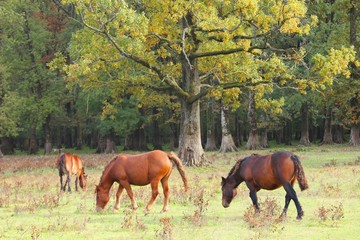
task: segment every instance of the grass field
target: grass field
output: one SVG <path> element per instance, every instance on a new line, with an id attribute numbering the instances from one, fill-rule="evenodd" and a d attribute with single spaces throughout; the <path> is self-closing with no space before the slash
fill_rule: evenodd
<path id="1" fill-rule="evenodd" d="M 145 215 L 144 210 L 151 193 L 150 186 L 140 187 L 133 187 L 139 208 L 136 212 L 131 210 L 130 203 L 125 191 L 122 196 L 120 210 L 116 212 L 112 210 L 117 183 L 111 189 L 111 200 L 102 214 L 95 212 L 95 200 L 94 189 L 100 178 L 103 168 L 113 155 L 80 155 L 85 163 L 88 180 L 88 192 L 60 193 L 58 172 L 55 166 L 55 156 L 7 156 L 0 161 L 0 239 L 192 239 L 349 239 L 359 239 L 360 233 L 360 148 L 345 146 L 308 147 L 310 148 L 294 147 L 280 149 L 292 151 L 300 157 L 310 187 L 302 193 L 296 183 L 295 189 L 305 214 L 303 221 L 296 220 L 296 209 L 292 201 L 290 204 L 287 217 L 284 221 L 278 219 L 284 204 L 285 191 L 281 188 L 273 191 L 260 191 L 258 195 L 262 211 L 259 215 L 254 214 L 245 184 L 238 186 L 239 193 L 228 208 L 224 209 L 221 204 L 221 176 L 226 176 L 237 160 L 253 152 L 242 150 L 237 153 L 222 154 L 208 151 L 207 156 L 212 164 L 199 168 L 186 167 L 190 190 L 185 194 L 178 170 L 174 170 L 169 180 L 171 193 L 168 213 L 161 213 L 163 199 L 161 186 L 159 195 L 150 213 Z M 255 152 L 265 154 L 279 149 L 268 149 Z M 74 179 L 72 179 L 72 189 L 74 190 Z"/>

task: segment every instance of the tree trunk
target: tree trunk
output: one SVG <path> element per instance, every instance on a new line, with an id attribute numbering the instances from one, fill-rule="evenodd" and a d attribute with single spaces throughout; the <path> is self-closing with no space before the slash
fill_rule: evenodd
<path id="1" fill-rule="evenodd" d="M 351 128 L 350 137 L 350 139 L 349 144 L 353 146 L 359 146 L 360 144 L 360 124 L 353 124 Z"/>
<path id="2" fill-rule="evenodd" d="M 291 140 L 292 142 L 292 127 L 291 120 L 287 119 L 285 121 L 284 132 L 283 130 L 284 134 L 283 133 L 284 137 L 284 141 L 285 145 L 289 145 L 288 146 L 292 145 Z"/>
<path id="3" fill-rule="evenodd" d="M 229 112 L 227 111 L 229 111 L 228 107 L 222 106 L 221 109 L 221 121 L 222 137 L 221 146 L 219 151 L 222 153 L 228 152 L 232 152 L 237 151 L 237 149 L 233 140 L 233 138 L 229 129 L 229 116 L 228 118 Z"/>
<path id="4" fill-rule="evenodd" d="M 302 120 L 301 127 L 301 137 L 299 143 L 300 145 L 304 145 L 306 146 L 310 145 L 309 134 L 309 118 L 308 105 L 305 101 L 302 106 L 300 112 L 301 110 L 301 116 Z"/>
<path id="5" fill-rule="evenodd" d="M 268 135 L 267 126 L 268 125 L 267 120 L 267 116 L 265 112 L 264 111 L 261 115 L 262 123 L 263 126 L 261 134 L 260 144 L 261 148 L 269 148 L 268 140 L 268 136 L 266 135 Z"/>
<path id="6" fill-rule="evenodd" d="M 31 154 L 36 154 L 36 153 L 38 150 L 38 145 L 36 139 L 36 130 L 35 128 L 31 128 L 29 134 L 29 146 L 28 153 Z"/>
<path id="7" fill-rule="evenodd" d="M 170 123 L 170 125 L 171 133 L 172 133 L 170 137 L 170 145 L 169 147 L 171 151 L 174 151 L 177 146 L 178 142 L 177 139 L 178 141 L 178 124 L 172 123 Z"/>
<path id="8" fill-rule="evenodd" d="M 261 141 L 260 146 L 261 144 L 261 148 L 269 148 L 268 138 L 267 133 L 268 135 L 267 127 L 264 127 L 261 134 Z"/>
<path id="9" fill-rule="evenodd" d="M 76 148 L 77 150 L 81 150 L 83 145 L 83 140 L 82 127 L 82 123 L 81 125 L 80 121 L 79 119 L 76 127 Z"/>
<path id="10" fill-rule="evenodd" d="M 324 130 L 324 134 L 322 144 L 332 144 L 334 143 L 332 133 L 332 107 L 327 107 L 326 110 L 325 123 Z"/>
<path id="11" fill-rule="evenodd" d="M 117 149 L 115 144 L 112 138 L 113 137 L 108 136 L 106 139 L 106 147 L 104 152 L 107 154 L 109 154 L 112 153 L 110 154 L 116 153 Z"/>
<path id="12" fill-rule="evenodd" d="M 161 133 L 160 135 L 159 121 L 156 119 L 155 118 L 152 125 L 153 129 L 153 141 L 152 141 L 154 149 L 158 149 L 161 150 L 162 148 Z M 159 114 L 156 108 L 153 108 L 153 115 Z"/>
<path id="13" fill-rule="evenodd" d="M 180 99 L 181 105 L 181 120 L 179 142 L 179 151 L 178 155 L 185 165 L 194 166 L 200 166 L 207 162 L 202 145 L 201 140 L 200 115 L 200 107 L 199 100 L 189 102 L 185 96 Z M 190 60 L 185 58 L 185 55 L 182 60 L 182 83 L 181 87 L 187 92 L 194 96 L 200 93 L 200 87 L 201 83 L 199 77 L 198 71 L 197 60 L 195 59 Z"/>
<path id="14" fill-rule="evenodd" d="M 6 155 L 10 155 L 14 154 L 15 150 L 14 152 L 14 144 L 11 138 L 5 138 L 7 137 L 0 139 L 0 147 L 2 151 L 2 153 Z"/>
<path id="15" fill-rule="evenodd" d="M 210 98 L 208 102 L 207 109 L 206 122 L 207 120 L 207 137 L 206 141 L 205 150 L 209 151 L 213 151 L 217 149 L 216 143 L 215 130 L 214 111 L 214 99 L 212 98 Z"/>
<path id="16" fill-rule="evenodd" d="M 344 135 L 343 126 L 339 124 L 336 124 L 334 127 L 334 142 L 339 144 L 343 144 L 344 142 Z"/>
<path id="17" fill-rule="evenodd" d="M 106 141 L 105 137 L 100 135 L 98 138 L 98 143 L 96 151 L 96 153 L 104 153 L 106 148 Z"/>
<path id="18" fill-rule="evenodd" d="M 250 90 L 249 93 L 249 101 L 248 112 L 249 132 L 249 137 L 246 146 L 247 149 L 250 150 L 260 149 L 261 147 L 259 143 L 258 135 L 257 122 L 256 110 L 255 99 L 255 94 L 253 90 Z"/>
<path id="19" fill-rule="evenodd" d="M 46 121 L 44 125 L 45 144 L 44 145 L 44 154 L 47 155 L 52 153 L 52 145 L 50 131 L 50 117 L 47 117 Z"/>
<path id="20" fill-rule="evenodd" d="M 237 146 L 241 146 L 243 145 L 243 141 L 242 126 L 243 122 L 240 117 L 239 114 L 235 114 L 235 145 Z"/>

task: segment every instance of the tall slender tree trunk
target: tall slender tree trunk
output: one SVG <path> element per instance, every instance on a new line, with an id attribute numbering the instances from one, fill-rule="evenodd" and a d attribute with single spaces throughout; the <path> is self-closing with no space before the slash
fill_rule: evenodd
<path id="1" fill-rule="evenodd" d="M 252 89 L 249 92 L 249 101 L 248 112 L 249 132 L 249 137 L 246 146 L 247 149 L 251 150 L 260 149 L 261 147 L 259 143 L 259 141 L 257 123 L 256 105 L 255 102 L 255 93 Z"/>
<path id="2" fill-rule="evenodd" d="M 29 146 L 28 153 L 31 154 L 36 154 L 37 150 L 38 150 L 38 146 L 36 138 L 36 129 L 37 128 L 33 127 L 31 129 L 30 127 L 29 134 Z"/>
<path id="3" fill-rule="evenodd" d="M 332 144 L 334 143 L 333 139 L 332 130 L 332 107 L 329 107 L 329 105 L 326 109 L 325 123 L 324 130 L 324 134 L 322 144 Z"/>
<path id="4" fill-rule="evenodd" d="M 44 145 L 44 154 L 47 155 L 51 153 L 52 151 L 52 146 L 50 130 L 50 117 L 48 116 L 44 125 L 45 144 Z"/>
<path id="5" fill-rule="evenodd" d="M 260 142 L 261 148 L 269 148 L 268 137 L 267 124 L 268 126 L 266 113 L 262 112 L 261 117 L 263 127 L 261 133 L 261 137 Z"/>
<path id="6" fill-rule="evenodd" d="M 200 114 L 200 104 L 198 99 L 190 103 L 187 98 L 184 97 L 180 99 L 181 105 L 181 120 L 179 142 L 179 151 L 178 155 L 181 158 L 185 165 L 194 166 L 199 166 L 204 164 L 207 160 L 205 156 L 201 141 Z M 184 57 L 182 60 L 182 82 L 181 87 L 187 92 L 194 96 L 200 93 L 200 82 L 197 63 L 196 59 L 189 60 Z"/>
<path id="7" fill-rule="evenodd" d="M 291 143 L 292 139 L 292 125 L 290 120 L 288 119 L 286 119 L 285 122 L 285 126 L 283 128 L 284 141 L 285 145 L 289 145 L 289 146 L 293 144 Z"/>
<path id="8" fill-rule="evenodd" d="M 302 118 L 301 127 L 301 137 L 299 143 L 300 145 L 304 145 L 306 146 L 310 145 L 309 134 L 309 115 L 308 106 L 307 102 L 304 102 L 301 108 L 301 120 Z"/>
<path id="9" fill-rule="evenodd" d="M 81 122 L 80 121 L 79 119 L 76 127 L 76 149 L 80 150 L 82 149 L 83 141 L 82 126 Z"/>
<path id="10" fill-rule="evenodd" d="M 221 109 L 221 121 L 222 137 L 221 146 L 219 151 L 223 153 L 228 152 L 232 152 L 237 151 L 237 149 L 233 140 L 229 127 L 229 108 L 225 106 L 222 106 Z"/>
<path id="11" fill-rule="evenodd" d="M 339 144 L 343 144 L 344 142 L 344 129 L 342 125 L 338 124 L 337 123 L 334 127 L 334 142 Z"/>
<path id="12" fill-rule="evenodd" d="M 240 117 L 239 114 L 235 114 L 235 145 L 240 146 L 243 144 L 243 140 L 242 127 L 243 122 Z"/>
<path id="13" fill-rule="evenodd" d="M 212 98 L 210 98 L 207 105 L 207 112 L 206 116 L 207 126 L 207 137 L 206 141 L 205 150 L 210 151 L 212 151 L 217 149 L 216 142 L 215 132 L 214 107 L 214 99 Z"/>
<path id="14" fill-rule="evenodd" d="M 152 125 L 153 129 L 153 141 L 152 141 L 154 149 L 160 149 L 161 151 L 162 147 L 161 134 L 160 135 L 159 121 L 156 119 L 155 118 Z M 153 113 L 154 115 L 158 114 L 158 112 L 156 108 L 153 108 Z"/>

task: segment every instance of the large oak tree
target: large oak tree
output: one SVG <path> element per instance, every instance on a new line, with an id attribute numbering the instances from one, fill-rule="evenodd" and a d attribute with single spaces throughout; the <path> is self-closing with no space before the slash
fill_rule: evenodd
<path id="1" fill-rule="evenodd" d="M 111 1 L 95 0 L 62 0 L 61 4 L 73 4 L 77 12 L 77 20 L 83 24 L 84 28 L 74 34 L 70 47 L 72 63 L 64 68 L 70 80 L 88 88 L 98 87 L 98 79 L 107 74 L 114 84 L 114 94 L 134 88 L 148 96 L 153 91 L 161 91 L 168 95 L 176 95 L 181 105 L 181 124 L 179 146 L 179 155 L 187 165 L 201 165 L 206 159 L 201 143 L 200 132 L 200 114 L 199 99 L 210 93 L 231 88 L 243 88 L 260 84 L 284 84 L 293 77 L 283 71 L 284 59 L 276 57 L 273 53 L 291 54 L 297 44 L 277 44 L 277 39 L 281 37 L 291 39 L 298 34 L 305 35 L 309 32 L 311 21 L 306 19 L 306 7 L 304 1 L 246 0 L 219 1 L 199 0 L 195 1 L 175 0 L 124 1 L 116 0 Z M 273 63 L 268 73 L 264 66 L 267 61 Z M 277 73 L 277 65 L 281 66 L 282 73 Z M 286 52 L 279 48 L 291 49 Z M 52 0 L 59 5 L 60 1 Z M 304 80 L 296 83 L 304 84 Z M 218 81 L 209 81 L 214 78 Z M 268 60 L 274 58 L 273 62 Z"/>

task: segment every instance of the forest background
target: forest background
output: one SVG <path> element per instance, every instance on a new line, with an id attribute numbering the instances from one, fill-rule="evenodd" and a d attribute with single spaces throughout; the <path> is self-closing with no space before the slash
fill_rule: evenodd
<path id="1" fill-rule="evenodd" d="M 98 153 L 109 153 L 127 150 L 176 149 L 184 164 L 199 166 L 208 160 L 204 150 L 236 151 L 240 145 L 252 150 L 269 147 L 269 143 L 309 145 L 313 143 L 360 145 L 360 99 L 359 24 L 360 2 L 355 0 L 280 1 L 270 0 L 194 1 L 82 0 L 1 0 L 0 8 L 0 156 L 20 152 L 49 154 L 55 149 L 64 148 L 89 149 Z"/>

